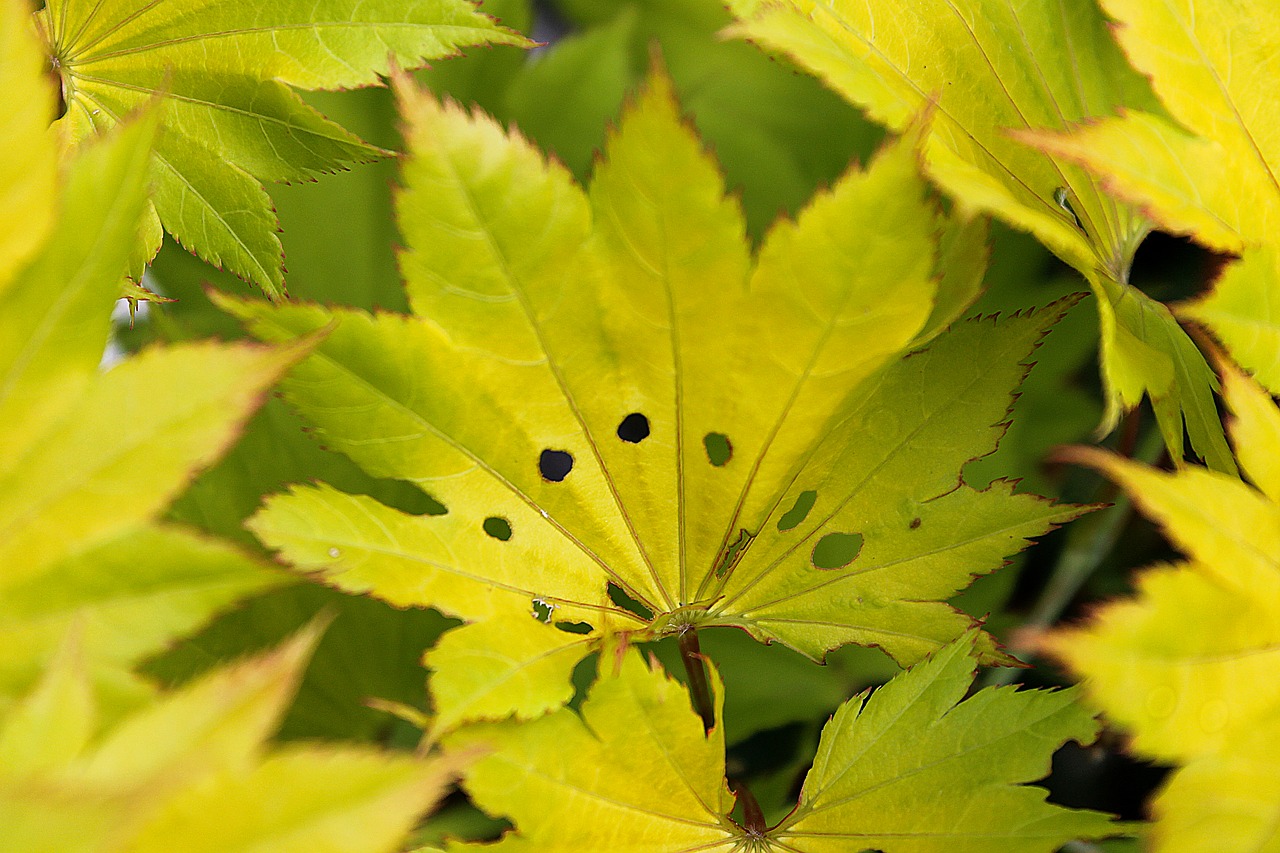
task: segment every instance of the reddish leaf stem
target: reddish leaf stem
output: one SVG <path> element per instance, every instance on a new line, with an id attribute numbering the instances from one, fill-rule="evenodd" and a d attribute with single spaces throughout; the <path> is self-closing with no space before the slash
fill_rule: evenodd
<path id="1" fill-rule="evenodd" d="M 686 670 L 691 697 L 696 711 L 702 720 L 705 730 L 710 731 L 715 725 L 715 714 L 706 665 L 706 661 L 701 652 L 696 629 L 691 626 L 684 626 L 678 636 L 678 642 L 682 661 Z"/>

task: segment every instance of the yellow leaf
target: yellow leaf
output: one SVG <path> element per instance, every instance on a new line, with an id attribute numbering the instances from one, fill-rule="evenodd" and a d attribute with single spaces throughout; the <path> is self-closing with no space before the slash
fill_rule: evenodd
<path id="1" fill-rule="evenodd" d="M 30 4 L 24 0 L 0 0 L 0 80 L 4 81 L 5 96 L 0 99 L 0 184 L 0 294 L 19 266 L 29 258 L 43 241 L 53 223 L 56 211 L 57 147 L 48 127 L 54 118 L 54 94 L 52 82 L 45 71 L 46 57 L 30 21 Z"/>
<path id="2" fill-rule="evenodd" d="M 1247 853 L 1276 849 L 1275 823 L 1280 795 L 1273 770 L 1280 738 L 1280 492 L 1280 411 L 1264 391 L 1232 367 L 1224 367 L 1224 393 L 1234 417 L 1229 427 L 1243 471 L 1259 488 L 1198 467 L 1167 474 L 1096 450 L 1075 450 L 1075 457 L 1114 478 L 1190 558 L 1186 563 L 1150 568 L 1137 578 L 1137 598 L 1106 605 L 1085 625 L 1054 634 L 1048 647 L 1082 676 L 1088 695 L 1131 735 L 1134 749 L 1143 756 L 1184 764 L 1156 799 L 1152 849 L 1160 853 Z"/>

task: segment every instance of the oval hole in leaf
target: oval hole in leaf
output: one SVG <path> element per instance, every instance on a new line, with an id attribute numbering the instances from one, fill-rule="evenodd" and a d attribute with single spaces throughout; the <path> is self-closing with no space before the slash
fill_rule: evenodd
<path id="1" fill-rule="evenodd" d="M 650 425 L 646 416 L 640 413 L 631 413 L 624 418 L 617 429 L 617 435 L 624 442 L 638 444 L 650 435 Z"/>
<path id="2" fill-rule="evenodd" d="M 723 467 L 732 458 L 732 446 L 727 436 L 720 433 L 709 433 L 704 438 L 704 444 L 710 463 L 716 467 Z"/>
<path id="3" fill-rule="evenodd" d="M 531 602 L 533 618 L 539 621 L 547 624 L 551 623 L 553 614 L 555 609 L 555 605 L 546 602 L 539 598 L 533 598 Z"/>
<path id="4" fill-rule="evenodd" d="M 816 491 L 806 490 L 799 495 L 791 509 L 786 512 L 777 522 L 777 530 L 786 531 L 793 529 L 803 522 L 816 502 Z"/>
<path id="5" fill-rule="evenodd" d="M 812 563 L 816 568 L 826 570 L 842 568 L 850 564 L 859 555 L 863 542 L 863 536 L 858 533 L 829 533 L 822 537 L 815 546 L 812 555 Z"/>
<path id="6" fill-rule="evenodd" d="M 563 620 L 554 622 L 555 627 L 563 632 L 580 635 L 585 635 L 590 633 L 593 627 L 589 624 L 584 622 L 574 622 Z"/>
<path id="7" fill-rule="evenodd" d="M 566 451 L 547 449 L 541 452 L 539 463 L 540 473 L 545 480 L 552 482 L 561 482 L 566 478 L 572 469 L 574 462 L 572 455 Z"/>
<path id="8" fill-rule="evenodd" d="M 608 594 L 613 603 L 645 620 L 651 620 L 654 614 L 640 602 L 631 597 L 628 593 L 615 583 L 609 581 L 608 588 Z"/>
<path id="9" fill-rule="evenodd" d="M 507 542 L 512 536 L 512 529 L 508 520 L 497 516 L 485 518 L 482 526 L 485 532 L 492 538 Z"/>

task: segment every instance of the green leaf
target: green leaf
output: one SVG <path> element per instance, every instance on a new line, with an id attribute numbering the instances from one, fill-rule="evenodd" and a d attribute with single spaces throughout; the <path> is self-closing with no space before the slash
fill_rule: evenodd
<path id="1" fill-rule="evenodd" d="M 828 723 L 797 807 L 776 827 L 742 828 L 728 819 L 732 804 L 725 782 L 721 714 L 711 732 L 705 735 L 684 691 L 659 671 L 649 671 L 637 656 L 629 653 L 614 676 L 604 671 L 577 715 L 566 709 L 526 724 L 481 724 L 449 737 L 450 747 L 489 745 L 495 750 L 476 762 L 463 785 L 485 810 L 512 817 L 517 829 L 494 849 L 564 851 L 595 848 L 652 853 L 683 850 L 897 851 L 1053 851 L 1070 839 L 1110 834 L 1114 827 L 1104 815 L 1045 804 L 1043 791 L 1021 785 L 1047 773 L 1051 751 L 1067 740 L 1091 741 L 1098 726 L 1074 701 L 1075 691 L 1015 691 L 1011 688 L 983 690 L 961 703 L 974 678 L 972 632 L 871 694 L 847 702 Z"/>
<path id="2" fill-rule="evenodd" d="M 317 618 L 332 618 L 281 724 L 277 738 L 293 740 L 385 740 L 395 733 L 385 712 L 368 706 L 373 698 L 418 707 L 426 703 L 426 675 L 421 666 L 422 651 L 452 624 L 433 611 L 398 610 L 371 598 L 347 595 L 317 584 L 296 584 L 248 599 L 143 668 L 143 672 L 167 685 L 182 683 L 228 660 L 275 644 Z"/>
<path id="3" fill-rule="evenodd" d="M 973 681 L 972 635 L 954 643 L 870 695 L 855 698 L 841 708 L 824 729 L 813 768 L 807 776 L 797 809 L 770 833 L 782 850 L 831 851 L 866 848 L 896 851 L 983 853 L 994 848 L 1004 851 L 1054 851 L 1071 838 L 1104 836 L 1114 831 L 1107 817 L 1096 812 L 1076 811 L 1043 802 L 1046 792 L 1020 784 L 1047 776 L 1051 751 L 1067 740 L 1090 743 L 1099 728 L 1088 713 L 1075 703 L 1075 691 L 1015 691 L 1011 688 L 984 689 L 962 702 Z"/>
<path id="4" fill-rule="evenodd" d="M 733 32 L 787 54 L 891 129 L 901 130 L 921 108 L 931 109 L 925 156 L 927 172 L 965 208 L 987 211 L 1032 234 L 1086 276 L 1098 299 L 1102 334 L 1102 372 L 1108 400 L 1101 430 L 1111 431 L 1122 414 L 1150 395 L 1172 456 L 1182 459 L 1184 417 L 1193 447 L 1218 470 L 1234 471 L 1213 401 L 1211 374 L 1198 351 L 1168 312 L 1127 283 L 1133 253 L 1152 226 L 1139 207 L 1115 201 L 1099 180 L 1055 148 L 1033 149 L 1046 130 L 1059 131 L 1123 108 L 1160 109 L 1145 79 L 1132 69 L 1108 33 L 1105 19 L 1091 2 L 1050 2 L 1027 5 L 1000 0 L 914 0 L 908 3 L 860 3 L 849 0 L 791 0 L 768 4 L 739 0 L 737 10 L 742 19 Z"/>
<path id="5" fill-rule="evenodd" d="M 781 211 L 791 214 L 801 209 L 816 189 L 835 182 L 852 158 L 867 159 L 880 138 L 879 129 L 815 80 L 795 74 L 789 66 L 743 44 L 725 40 L 718 34 L 731 20 L 719 0 L 685 0 L 678 2 L 593 2 L 565 9 L 583 27 L 538 53 L 512 80 L 502 103 L 493 111 L 498 118 L 514 122 L 547 152 L 555 154 L 580 180 L 586 177 L 626 94 L 640 83 L 657 49 L 690 118 L 724 167 L 727 185 L 740 194 L 749 233 L 758 241 Z"/>
<path id="6" fill-rule="evenodd" d="M 292 340 L 332 326 L 330 335 L 285 383 L 286 395 L 318 427 L 327 445 L 348 454 L 370 474 L 416 482 L 449 510 L 444 516 L 413 516 L 320 483 L 273 497 L 249 524 L 296 566 L 350 592 L 370 592 L 398 606 L 432 606 L 472 622 L 524 612 L 535 599 L 554 610 L 553 620 L 588 623 L 597 639 L 624 630 L 643 638 L 677 633 L 683 625 L 741 627 L 815 657 L 848 642 L 879 645 L 900 661 L 913 662 L 962 633 L 970 621 L 940 602 L 1079 509 L 1013 493 L 1006 481 L 979 492 L 961 484 L 960 467 L 993 449 L 1028 355 L 1065 306 L 1016 317 L 963 324 L 903 359 L 933 328 L 938 259 L 958 262 L 941 276 L 973 277 L 977 264 L 962 252 L 939 253 L 934 235 L 949 224 L 926 197 L 909 141 L 886 150 L 866 172 L 855 169 L 793 222 L 780 223 L 752 261 L 736 206 L 725 200 L 716 170 L 678 116 L 667 81 L 658 76 L 621 125 L 587 197 L 562 170 L 493 123 L 405 91 L 413 153 L 399 207 L 409 247 L 402 259 L 414 317 L 218 299 L 267 340 Z M 636 602 L 633 610 L 613 603 L 609 584 Z M 542 469 L 555 459 L 573 462 L 568 475 Z M 984 639 L 987 660 L 1002 656 Z"/>
<path id="7" fill-rule="evenodd" d="M 327 89 L 373 85 L 394 66 L 414 66 L 455 53 L 462 46 L 484 43 L 529 44 L 520 34 L 503 29 L 462 0 L 426 0 L 414 4 L 333 0 L 322 3 L 281 2 L 258 6 L 216 4 L 201 0 L 171 0 L 138 10 L 133 3 L 54 0 L 39 14 L 38 23 L 60 76 L 68 111 L 63 121 L 73 142 L 110 129 L 132 112 L 153 101 L 163 130 L 153 161 L 158 185 L 154 215 L 183 245 L 277 297 L 284 293 L 283 264 L 274 211 L 260 181 L 297 181 L 386 155 L 308 107 L 289 87 Z M 154 230 L 149 245 L 151 256 L 160 247 Z"/>

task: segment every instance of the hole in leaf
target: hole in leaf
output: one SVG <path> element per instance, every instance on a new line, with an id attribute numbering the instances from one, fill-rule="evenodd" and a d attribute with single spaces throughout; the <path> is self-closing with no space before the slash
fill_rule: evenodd
<path id="1" fill-rule="evenodd" d="M 572 469 L 574 462 L 572 455 L 566 451 L 546 449 L 541 454 L 539 462 L 540 473 L 545 480 L 552 482 L 560 482 L 564 480 Z"/>
<path id="2" fill-rule="evenodd" d="M 546 602 L 539 598 L 534 598 L 531 600 L 532 610 L 532 616 L 539 621 L 547 624 L 551 623 L 553 614 L 555 609 L 555 605 Z"/>
<path id="3" fill-rule="evenodd" d="M 720 433 L 709 433 L 704 438 L 704 444 L 710 463 L 716 467 L 723 467 L 732 458 L 732 446 L 727 436 Z"/>
<path id="4" fill-rule="evenodd" d="M 624 442 L 638 444 L 650 435 L 650 425 L 646 416 L 640 413 L 631 413 L 624 418 L 617 429 L 617 435 Z"/>
<path id="5" fill-rule="evenodd" d="M 829 533 L 822 537 L 815 546 L 812 555 L 812 563 L 816 568 L 828 570 L 842 568 L 850 564 L 859 555 L 863 542 L 863 536 L 858 533 Z"/>
<path id="6" fill-rule="evenodd" d="M 555 622 L 556 628 L 567 633 L 582 635 L 589 634 L 592 629 L 590 624 L 583 622 L 572 622 L 563 620 Z"/>
<path id="7" fill-rule="evenodd" d="M 495 539 L 503 541 L 509 541 L 512 535 L 512 529 L 509 521 L 504 518 L 494 516 L 485 519 L 482 526 L 486 534 Z"/>
<path id="8" fill-rule="evenodd" d="M 746 547 L 754 537 L 745 529 L 740 529 L 738 538 L 729 544 L 718 559 L 715 572 L 717 577 L 723 577 L 733 566 Z"/>
<path id="9" fill-rule="evenodd" d="M 641 603 L 633 598 L 617 584 L 610 582 L 608 586 L 608 595 L 614 604 L 636 615 L 645 620 L 653 619 L 653 613 Z"/>
<path id="10" fill-rule="evenodd" d="M 807 490 L 798 495 L 794 504 L 777 522 L 777 530 L 782 531 L 791 530 L 803 522 L 816 502 L 816 491 Z"/>

